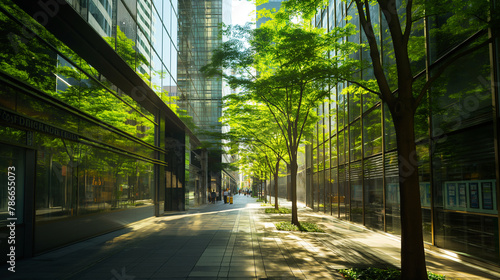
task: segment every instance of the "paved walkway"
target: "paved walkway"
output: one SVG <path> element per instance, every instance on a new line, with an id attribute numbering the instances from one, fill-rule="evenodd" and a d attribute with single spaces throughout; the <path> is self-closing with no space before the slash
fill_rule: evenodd
<path id="1" fill-rule="evenodd" d="M 327 233 L 294 233 L 277 231 L 272 223 L 279 221 L 290 221 L 290 214 L 265 214 L 262 206 L 253 198 L 235 195 L 233 204 L 219 203 L 201 206 L 182 213 L 171 213 L 162 217 L 152 217 L 133 224 L 126 228 L 29 259 L 18 261 L 15 273 L 7 271 L 7 266 L 0 266 L 0 279 L 71 279 L 86 280 L 199 279 L 344 279 L 335 270 L 341 268 L 376 266 L 381 267 L 399 267 L 399 240 L 386 234 L 374 232 L 353 224 L 337 220 L 304 207 L 300 207 L 299 220 L 319 223 Z M 500 279 L 500 274 L 491 268 L 485 268 L 457 261 L 450 257 L 434 252 L 427 252 L 428 271 L 445 274 L 448 279 Z"/>

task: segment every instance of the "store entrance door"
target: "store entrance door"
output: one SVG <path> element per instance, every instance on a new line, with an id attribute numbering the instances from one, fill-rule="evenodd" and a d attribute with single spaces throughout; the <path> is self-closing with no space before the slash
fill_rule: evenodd
<path id="1" fill-rule="evenodd" d="M 0 144 L 0 246 L 0 260 L 2 264 L 8 261 L 16 261 L 21 258 L 31 256 L 33 243 L 33 208 L 29 206 L 33 204 L 34 165 L 35 160 L 34 156 L 36 152 L 24 148 L 4 144 Z"/>

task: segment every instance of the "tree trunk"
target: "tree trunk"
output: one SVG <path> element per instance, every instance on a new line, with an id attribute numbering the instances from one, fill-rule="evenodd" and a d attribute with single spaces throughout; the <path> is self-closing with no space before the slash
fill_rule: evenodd
<path id="1" fill-rule="evenodd" d="M 291 182 L 292 204 L 292 219 L 291 223 L 298 226 L 300 225 L 298 220 L 297 197 L 297 171 L 298 167 L 297 162 L 297 151 L 295 150 L 296 151 L 292 151 L 291 162 L 290 161 L 291 171 Z"/>
<path id="2" fill-rule="evenodd" d="M 401 279 L 418 280 L 427 279 L 422 226 L 422 216 L 418 172 L 418 164 L 414 134 L 414 117 L 409 107 L 398 104 L 399 108 L 396 108 L 396 113 L 392 110 L 396 133 L 398 152 L 400 191 L 401 223 L 401 262 L 402 272 Z"/>
<path id="3" fill-rule="evenodd" d="M 263 186 L 264 203 L 266 203 L 267 205 L 267 176 L 265 176 L 266 179 L 263 180 L 264 185 Z M 265 172 L 264 175 L 267 175 Z"/>
<path id="4" fill-rule="evenodd" d="M 276 166 L 276 167 L 274 175 L 274 179 L 275 185 L 274 184 L 275 200 L 275 209 L 278 210 L 279 210 L 278 199 L 278 188 L 279 170 L 279 165 L 280 161 L 278 160 L 277 159 Z"/>
<path id="5" fill-rule="evenodd" d="M 264 197 L 263 199 L 262 194 L 264 194 L 264 190 L 263 187 L 264 183 L 264 179 L 260 179 L 260 186 L 259 195 L 259 199 L 264 200 Z"/>

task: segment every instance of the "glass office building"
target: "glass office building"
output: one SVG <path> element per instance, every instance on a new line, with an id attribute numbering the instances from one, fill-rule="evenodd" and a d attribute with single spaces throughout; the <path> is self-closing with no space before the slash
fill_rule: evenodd
<path id="1" fill-rule="evenodd" d="M 201 141 L 212 144 L 212 148 L 218 149 L 222 144 L 219 139 L 209 136 L 210 133 L 222 133 L 222 126 L 219 120 L 222 115 L 222 97 L 229 88 L 220 77 L 204 77 L 199 70 L 205 65 L 209 63 L 214 50 L 219 47 L 223 39 L 219 33 L 221 27 L 223 23 L 227 25 L 231 24 L 231 16 L 232 0 L 209 0 L 205 1 L 189 0 L 179 0 L 179 49 L 180 53 L 178 67 L 178 104 L 181 109 L 185 110 L 191 118 L 195 126 L 194 130 Z M 234 185 L 235 176 L 230 172 L 220 171 L 210 172 L 209 177 L 210 182 L 209 189 L 216 189 L 218 193 L 232 180 Z M 223 155 L 215 154 L 209 158 L 210 166 L 220 166 L 223 161 Z"/>
<path id="2" fill-rule="evenodd" d="M 9 221 L 16 220 L 16 257 L 30 256 L 122 227 L 129 223 L 168 211 L 184 210 L 193 192 L 186 187 L 187 180 L 202 194 L 206 181 L 206 153 L 195 149 L 201 143 L 167 104 L 169 100 L 165 89 L 176 89 L 179 45 L 178 28 L 179 14 L 177 1 L 122 0 L 52 1 L 5 1 L 0 5 L 0 116 L 0 239 L 0 252 L 6 252 Z"/>
<path id="3" fill-rule="evenodd" d="M 222 0 L 198 1 L 184 0 L 179 3 L 181 16 L 180 21 L 181 28 L 180 33 L 181 43 L 180 48 L 180 56 L 183 63 L 179 65 L 179 82 L 180 106 L 186 110 L 193 118 L 193 120 L 197 127 L 202 130 L 213 130 L 215 125 L 220 124 L 219 120 L 222 110 L 222 84 L 221 79 L 216 77 L 210 78 L 204 78 L 199 70 L 203 66 L 210 62 L 211 53 L 221 44 L 222 40 L 219 36 L 219 29 L 222 23 Z"/>
<path id="4" fill-rule="evenodd" d="M 454 61 L 434 84 L 416 114 L 416 137 L 424 236 L 427 244 L 457 252 L 496 264 L 500 263 L 498 210 L 499 174 L 499 144 L 498 39 L 490 44 Z M 391 117 L 387 107 L 379 101 L 378 97 L 367 94 L 360 96 L 352 92 L 341 92 L 350 84 L 341 84 L 332 88 L 330 100 L 319 107 L 318 112 L 323 117 L 317 125 L 316 136 L 306 151 L 307 179 L 302 188 L 306 195 L 307 204 L 316 210 L 375 229 L 398 235 L 400 231 L 399 178 L 396 139 Z M 439 28 L 450 15 L 422 19 L 415 23 L 412 36 L 416 39 L 412 53 L 413 72 L 417 74 L 416 84 L 429 79 L 428 73 L 435 73 L 436 66 L 446 62 L 455 51 L 460 51 L 475 40 L 484 39 L 488 32 L 481 33 L 465 23 L 461 32 L 439 32 Z M 343 26 L 349 21 L 359 27 L 359 18 L 355 6 L 344 1 L 332 0 L 327 8 L 317 12 L 314 21 L 315 25 L 329 30 L 337 26 Z M 394 59 L 391 52 L 392 46 L 385 18 L 378 5 L 371 5 L 370 9 L 384 66 L 389 72 L 394 69 Z M 365 80 L 374 79 L 373 69 L 365 69 L 359 74 Z M 360 49 L 354 56 L 360 59 L 370 59 L 368 49 Z M 354 42 L 364 42 L 366 36 L 362 33 L 345 39 Z"/>

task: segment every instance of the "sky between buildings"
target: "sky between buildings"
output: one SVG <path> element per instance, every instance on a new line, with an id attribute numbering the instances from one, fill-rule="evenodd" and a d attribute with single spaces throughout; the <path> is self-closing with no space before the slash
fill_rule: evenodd
<path id="1" fill-rule="evenodd" d="M 255 1 L 241 0 L 233 0 L 232 5 L 232 24 L 235 25 L 243 25 L 247 22 L 255 22 L 255 16 L 256 18 L 255 9 L 256 9 L 255 5 Z"/>

